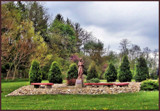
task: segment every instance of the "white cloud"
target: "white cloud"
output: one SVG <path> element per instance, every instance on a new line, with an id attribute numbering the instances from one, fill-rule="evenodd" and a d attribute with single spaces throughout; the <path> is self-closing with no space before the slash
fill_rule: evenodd
<path id="1" fill-rule="evenodd" d="M 139 32 L 137 31 L 124 31 L 116 33 L 110 32 L 107 30 L 106 30 L 103 28 L 95 26 L 87 26 L 83 28 L 90 32 L 92 32 L 93 36 L 97 37 L 97 38 L 103 42 L 105 47 L 108 47 L 106 46 L 110 45 L 111 49 L 118 52 L 119 50 L 119 44 L 122 39 L 126 39 L 127 38 L 131 43 L 136 44 L 140 46 L 141 46 L 142 49 L 146 47 L 147 46 L 146 43 L 150 46 L 152 46 L 153 42 L 152 41 L 151 39 L 153 38 L 147 38 L 144 36 L 139 35 Z M 154 47 L 150 47 L 152 48 Z"/>
<path id="2" fill-rule="evenodd" d="M 103 41 L 106 48 L 109 44 L 110 45 L 112 49 L 116 51 L 119 50 L 119 43 L 122 39 L 126 38 L 134 44 L 135 44 L 139 45 L 142 49 L 147 46 L 153 50 L 158 47 L 158 37 L 159 39 L 158 24 L 159 21 L 158 16 L 159 13 L 158 8 L 158 2 L 139 2 L 141 1 L 135 2 L 136 1 L 130 2 L 86 2 L 88 1 L 82 2 L 45 2 L 45 7 L 47 7 L 49 13 L 52 13 L 53 17 L 57 14 L 60 13 L 64 16 L 65 20 L 68 16 L 73 22 L 77 22 L 80 23 L 82 27 L 83 27 L 87 30 L 92 32 L 95 37 Z"/>

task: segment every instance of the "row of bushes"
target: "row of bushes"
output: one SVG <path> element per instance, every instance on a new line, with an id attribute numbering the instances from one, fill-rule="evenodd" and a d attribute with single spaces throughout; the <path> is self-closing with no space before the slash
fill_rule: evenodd
<path id="1" fill-rule="evenodd" d="M 42 72 L 40 68 L 39 62 L 35 60 L 33 61 L 32 62 L 29 72 L 29 77 L 30 83 L 40 83 L 42 80 Z M 48 73 L 48 79 L 50 83 L 62 83 L 63 79 L 62 81 L 62 76 L 61 71 L 57 63 L 55 62 L 54 61 L 51 65 L 51 66 Z"/>
<path id="2" fill-rule="evenodd" d="M 63 82 L 62 75 L 61 71 L 57 62 L 53 61 L 51 65 L 48 73 L 48 81 L 51 83 L 61 83 Z M 30 83 L 40 83 L 42 80 L 42 72 L 40 68 L 39 62 L 35 60 L 33 61 L 32 61 L 29 73 L 29 77 Z M 77 79 L 78 75 L 78 69 L 76 64 L 74 63 L 72 64 L 71 64 L 67 73 L 67 78 L 68 80 L 73 79 Z"/>
<path id="3" fill-rule="evenodd" d="M 114 82 L 118 78 L 120 82 L 130 82 L 133 77 L 132 78 L 132 74 L 130 70 L 130 64 L 127 56 L 124 56 L 122 60 L 122 62 L 120 66 L 118 74 L 117 75 L 117 71 L 112 63 L 109 66 L 104 73 L 106 78 L 107 82 Z M 149 79 L 149 74 L 147 65 L 145 59 L 142 57 L 141 57 L 137 60 L 136 71 L 135 80 L 139 82 L 147 79 L 148 77 Z M 56 83 L 62 83 L 62 74 L 57 62 L 53 62 L 50 67 L 48 74 L 48 78 L 49 82 Z M 41 82 L 42 80 L 42 76 L 40 68 L 38 62 L 34 60 L 32 63 L 29 73 L 30 77 L 30 82 Z M 78 68 L 76 64 L 74 63 L 69 66 L 69 70 L 67 72 L 67 80 L 76 79 L 78 76 Z M 90 80 L 94 78 L 98 78 L 98 74 L 95 62 L 92 62 L 87 71 L 87 80 Z"/>
<path id="4" fill-rule="evenodd" d="M 109 66 L 104 73 L 105 77 L 107 81 L 108 82 L 112 82 L 116 81 L 117 78 L 120 82 L 130 82 L 133 77 L 131 72 L 130 69 L 130 64 L 128 58 L 128 57 L 129 56 L 125 55 L 122 60 L 122 62 L 119 68 L 119 71 L 116 70 L 114 65 L 111 63 L 110 62 Z M 134 79 L 139 82 L 140 82 L 149 78 L 149 72 L 146 61 L 143 57 L 140 57 L 137 61 L 136 69 L 136 73 Z M 88 71 L 87 76 L 87 80 L 89 80 L 93 78 L 98 78 L 98 76 L 95 63 L 92 63 L 89 68 Z"/>

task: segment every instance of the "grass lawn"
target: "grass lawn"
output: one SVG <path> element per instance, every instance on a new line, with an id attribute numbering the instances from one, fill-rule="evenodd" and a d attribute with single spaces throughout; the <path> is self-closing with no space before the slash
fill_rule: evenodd
<path id="1" fill-rule="evenodd" d="M 129 110 L 142 110 L 140 109 L 147 110 L 154 110 L 152 109 L 158 110 L 159 102 L 158 103 L 159 97 L 159 93 L 158 91 L 148 92 L 150 91 L 145 92 L 143 91 L 136 93 L 129 93 L 117 94 L 91 95 L 41 95 L 23 96 L 19 96 L 5 97 L 7 94 L 22 86 L 27 85 L 30 83 L 26 81 L 20 81 L 18 82 L 2 82 L 1 86 L 2 86 L 1 100 L 1 104 L 2 110 L 11 110 L 9 109 L 16 110 L 26 110 L 24 109 L 31 110 L 75 110 L 79 109 L 84 110 L 86 109 L 91 110 Z M 42 82 L 46 82 L 48 81 L 44 81 Z"/>

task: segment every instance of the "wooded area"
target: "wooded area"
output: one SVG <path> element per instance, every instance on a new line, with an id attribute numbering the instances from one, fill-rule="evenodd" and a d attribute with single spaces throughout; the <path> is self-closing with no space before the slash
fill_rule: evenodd
<path id="1" fill-rule="evenodd" d="M 105 75 L 104 72 L 111 62 L 119 72 L 119 67 L 122 61 L 123 56 L 127 54 L 130 64 L 130 68 L 133 78 L 135 75 L 137 61 L 140 57 L 144 58 L 147 64 L 149 72 L 149 76 L 154 79 L 157 79 L 157 74 L 158 64 L 157 62 L 159 57 L 157 48 L 154 51 L 147 47 L 143 49 L 139 46 L 133 43 L 126 39 L 121 40 L 119 45 L 120 53 L 110 50 L 110 46 L 104 47 L 103 42 L 98 39 L 91 34 L 81 27 L 80 23 L 77 23 L 68 18 L 65 20 L 61 14 L 57 14 L 53 21 L 50 23 L 51 16 L 47 12 L 43 5 L 38 2 L 13 2 L 7 3 L 2 5 L 1 22 L 2 22 L 1 27 L 2 51 L 1 61 L 2 67 L 2 78 L 7 79 L 24 78 L 28 78 L 29 74 L 29 69 L 33 60 L 36 60 L 40 62 L 40 66 L 44 81 L 49 76 L 47 75 L 52 62 L 57 61 L 62 71 L 63 79 L 67 78 L 67 71 L 71 63 L 77 63 L 80 57 L 84 59 L 84 74 L 87 75 L 87 71 L 91 63 L 94 64 L 97 69 L 98 77 L 100 79 L 104 79 Z M 149 56 L 152 52 L 153 57 Z"/>

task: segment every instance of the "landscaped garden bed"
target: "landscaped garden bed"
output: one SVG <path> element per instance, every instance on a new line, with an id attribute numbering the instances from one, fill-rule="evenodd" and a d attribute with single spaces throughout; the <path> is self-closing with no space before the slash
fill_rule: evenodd
<path id="1" fill-rule="evenodd" d="M 113 94 L 124 93 L 135 92 L 139 92 L 140 90 L 140 83 L 136 82 L 130 82 L 128 86 L 124 86 L 122 87 L 114 85 L 110 87 L 106 86 L 100 87 L 92 87 L 88 86 L 81 88 L 77 88 L 74 86 L 68 86 L 65 84 L 55 84 L 51 87 L 53 88 L 46 88 L 42 87 L 38 88 L 34 88 L 34 86 L 32 85 L 23 86 L 7 95 L 8 96 L 26 95 L 30 95 L 47 94 L 92 94 L 90 95 L 95 94 Z"/>

